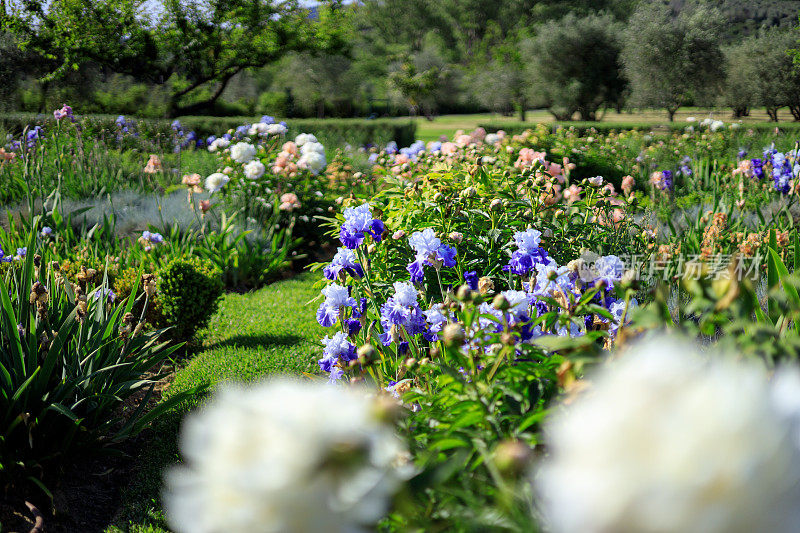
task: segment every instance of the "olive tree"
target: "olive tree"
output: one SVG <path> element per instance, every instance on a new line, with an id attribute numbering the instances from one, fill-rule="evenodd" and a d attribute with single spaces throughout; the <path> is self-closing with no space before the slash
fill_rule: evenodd
<path id="1" fill-rule="evenodd" d="M 570 14 L 560 20 L 540 27 L 534 38 L 523 42 L 522 46 L 528 99 L 535 105 L 547 108 L 559 120 L 568 120 L 577 112 L 581 120 L 596 120 L 599 109 L 618 104 L 626 86 L 620 58 L 621 44 L 618 36 L 622 28 L 608 15 L 592 15 L 583 17 Z"/>
<path id="2" fill-rule="evenodd" d="M 765 108 L 771 121 L 777 121 L 779 108 L 788 106 L 795 120 L 800 120 L 800 73 L 792 61 L 791 48 L 796 45 L 793 32 L 775 28 L 747 38 L 726 50 L 727 66 L 726 91 L 726 103 L 733 106 L 735 116 L 743 109 L 759 106 Z"/>
<path id="3" fill-rule="evenodd" d="M 662 108 L 666 110 L 671 122 L 679 107 L 691 103 L 699 104 L 712 102 L 719 93 L 724 80 L 724 56 L 720 46 L 721 17 L 717 11 L 702 5 L 675 13 L 665 4 L 658 2 L 642 2 L 628 21 L 622 54 L 625 73 L 631 84 L 631 104 L 643 107 Z"/>

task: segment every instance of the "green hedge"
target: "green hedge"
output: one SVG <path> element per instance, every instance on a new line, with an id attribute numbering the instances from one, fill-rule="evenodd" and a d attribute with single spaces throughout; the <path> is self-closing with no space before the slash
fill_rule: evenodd
<path id="1" fill-rule="evenodd" d="M 401 146 L 408 146 L 415 141 L 416 126 L 415 122 L 389 119 L 287 119 L 290 137 L 302 133 L 314 133 L 325 145 L 336 146 L 349 144 L 358 146 L 368 144 L 384 144 L 393 140 Z M 212 135 L 220 135 L 243 124 L 257 122 L 261 117 L 223 117 L 187 116 L 178 118 L 185 131 L 194 131 L 201 139 Z M 18 136 L 27 127 L 36 124 L 42 125 L 55 123 L 54 116 L 30 113 L 0 113 L 0 131 L 6 131 Z M 137 130 L 143 137 L 150 138 L 162 137 L 168 138 L 172 137 L 171 119 L 145 119 L 126 117 L 126 119 L 135 121 Z M 86 133 L 90 135 L 98 135 L 104 132 L 115 131 L 117 115 L 92 114 L 78 117 Z"/>
<path id="2" fill-rule="evenodd" d="M 599 133 L 608 133 L 614 131 L 632 130 L 653 131 L 664 131 L 683 132 L 687 126 L 694 124 L 697 129 L 699 124 L 686 122 L 661 122 L 657 123 L 649 122 L 593 122 L 572 121 L 568 122 L 561 122 L 545 123 L 550 128 L 573 128 L 582 134 L 591 129 L 595 130 Z M 751 129 L 757 132 L 772 132 L 777 126 L 781 131 L 800 132 L 800 122 L 752 122 L 754 123 L 742 123 L 741 130 L 745 131 Z M 538 123 L 532 122 L 517 122 L 513 123 L 487 123 L 478 125 L 490 133 L 502 130 L 511 135 L 518 134 L 535 127 Z"/>

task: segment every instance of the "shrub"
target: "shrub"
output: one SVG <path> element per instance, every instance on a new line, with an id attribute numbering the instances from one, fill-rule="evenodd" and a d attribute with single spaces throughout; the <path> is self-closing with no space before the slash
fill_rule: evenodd
<path id="1" fill-rule="evenodd" d="M 408 146 L 415 140 L 416 124 L 411 121 L 384 119 L 371 120 L 361 119 L 291 119 L 288 124 L 289 128 L 288 136 L 292 137 L 300 133 L 314 133 L 324 144 L 337 145 L 348 143 L 354 145 L 375 144 L 384 144 L 393 140 L 401 146 Z M 187 116 L 178 118 L 185 132 L 193 131 L 200 138 L 205 138 L 211 135 L 220 135 L 243 124 L 258 122 L 261 117 L 235 116 L 220 117 L 202 116 Z M 2 113 L 0 117 L 0 129 L 8 130 L 18 135 L 27 127 L 38 125 L 46 127 L 56 124 L 52 114 L 45 115 L 32 113 Z M 126 117 L 141 137 L 151 140 L 167 141 L 173 138 L 172 121 L 163 119 L 137 119 L 133 117 Z M 94 137 L 115 136 L 118 129 L 116 122 L 118 115 L 101 115 L 82 115 L 78 118 L 85 135 Z"/>
<path id="2" fill-rule="evenodd" d="M 192 256 L 184 256 L 172 260 L 158 272 L 158 290 L 164 325 L 171 327 L 171 338 L 178 340 L 190 340 L 197 330 L 205 326 L 216 310 L 223 288 L 220 274 L 211 263 Z"/>
<path id="3" fill-rule="evenodd" d="M 284 92 L 268 91 L 260 94 L 258 98 L 257 108 L 257 112 L 277 116 L 286 116 L 288 107 L 288 95 Z"/>
<path id="4" fill-rule="evenodd" d="M 141 282 L 143 274 L 142 269 L 128 267 L 118 274 L 114 282 L 114 291 L 118 299 L 122 300 L 128 298 L 133 294 L 135 302 L 132 309 L 135 316 L 139 317 L 143 317 L 145 322 L 151 326 L 164 325 L 164 319 L 161 310 L 161 299 L 158 293 L 154 294 L 149 300 L 145 309 L 144 289 Z"/>
<path id="5" fill-rule="evenodd" d="M 5 481 L 20 486 L 30 483 L 43 487 L 41 477 L 45 464 L 61 460 L 80 449 L 116 443 L 141 431 L 147 423 L 198 390 L 182 394 L 145 413 L 144 409 L 160 376 L 161 366 L 177 348 L 162 341 L 163 331 L 144 332 L 132 312 L 133 298 L 121 303 L 110 294 L 105 280 L 98 287 L 83 277 L 77 284 L 70 283 L 52 262 L 29 255 L 26 260 L 14 261 L 0 283 L 0 467 Z M 138 409 L 130 407 L 129 398 L 145 392 Z M 34 250 L 35 239 L 30 237 L 28 249 Z"/>

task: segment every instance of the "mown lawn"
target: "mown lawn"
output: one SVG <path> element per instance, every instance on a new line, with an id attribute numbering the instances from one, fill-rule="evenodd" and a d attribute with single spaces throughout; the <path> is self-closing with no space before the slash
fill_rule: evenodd
<path id="1" fill-rule="evenodd" d="M 253 293 L 226 295 L 208 328 L 201 334 L 204 350 L 190 359 L 178 371 L 166 396 L 205 383 L 213 385 L 228 381 L 252 381 L 274 374 L 295 374 L 314 371 L 321 352 L 320 340 L 325 332 L 315 321 L 315 304 L 308 303 L 320 293 L 312 288 L 319 275 L 304 274 L 291 280 L 279 282 Z M 189 404 L 181 407 L 157 424 L 146 438 L 129 486 L 123 489 L 121 510 L 106 532 L 152 533 L 168 531 L 160 502 L 162 471 L 179 460 L 177 437 L 181 418 L 204 399 L 194 398 Z"/>
<path id="2" fill-rule="evenodd" d="M 494 113 L 483 113 L 481 114 L 455 115 L 441 115 L 430 121 L 422 117 L 413 118 L 417 125 L 417 138 L 426 141 L 437 140 L 442 134 L 452 139 L 453 133 L 460 128 L 467 132 L 474 129 L 480 124 L 490 123 L 494 124 L 511 123 L 518 123 L 520 115 L 504 116 Z M 638 110 L 630 112 L 617 113 L 610 109 L 602 118 L 602 122 L 650 122 L 654 124 L 667 123 L 668 119 L 666 112 L 662 110 Z M 675 122 L 686 123 L 686 118 L 693 116 L 700 120 L 709 117 L 725 121 L 732 121 L 731 110 L 727 108 L 713 109 L 709 108 L 685 107 L 676 111 Z M 552 115 L 545 110 L 538 109 L 527 111 L 526 121 L 531 123 L 531 127 L 538 123 L 548 123 L 554 120 Z M 768 122 L 768 116 L 765 110 L 760 108 L 751 110 L 750 116 L 743 118 L 743 122 Z M 792 122 L 793 118 L 788 108 L 782 108 L 778 115 L 780 122 Z M 397 120 L 408 120 L 407 116 Z"/>

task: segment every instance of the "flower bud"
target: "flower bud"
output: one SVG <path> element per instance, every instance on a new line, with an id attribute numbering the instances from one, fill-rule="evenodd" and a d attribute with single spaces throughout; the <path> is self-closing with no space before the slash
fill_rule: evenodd
<path id="1" fill-rule="evenodd" d="M 504 345 L 511 346 L 515 344 L 516 344 L 516 337 L 512 333 L 505 331 L 501 336 L 501 341 Z"/>
<path id="2" fill-rule="evenodd" d="M 523 472 L 530 462 L 533 454 L 531 448 L 527 445 L 517 440 L 504 440 L 496 448 L 494 454 L 495 464 L 502 474 L 517 475 Z"/>
<path id="3" fill-rule="evenodd" d="M 457 347 L 463 345 L 465 338 L 465 334 L 463 329 L 459 324 L 451 323 L 443 327 L 442 335 L 442 339 L 447 347 Z"/>
<path id="4" fill-rule="evenodd" d="M 458 289 L 456 295 L 457 299 L 461 301 L 466 301 L 470 300 L 471 293 L 472 291 L 468 285 L 461 285 Z"/>
<path id="5" fill-rule="evenodd" d="M 459 244 L 462 242 L 463 238 L 463 234 L 459 232 L 451 232 L 448 236 L 450 240 L 454 241 L 454 242 Z"/>
<path id="6" fill-rule="evenodd" d="M 358 348 L 358 361 L 363 365 L 368 365 L 377 358 L 377 352 L 373 345 L 368 343 Z"/>
<path id="7" fill-rule="evenodd" d="M 494 308 L 502 311 L 506 311 L 510 308 L 510 304 L 504 295 L 498 294 L 493 300 L 492 304 Z"/>
<path id="8" fill-rule="evenodd" d="M 390 395 L 388 394 L 380 394 L 375 399 L 373 405 L 373 414 L 376 420 L 386 423 L 395 423 L 403 414 L 401 403 Z"/>

